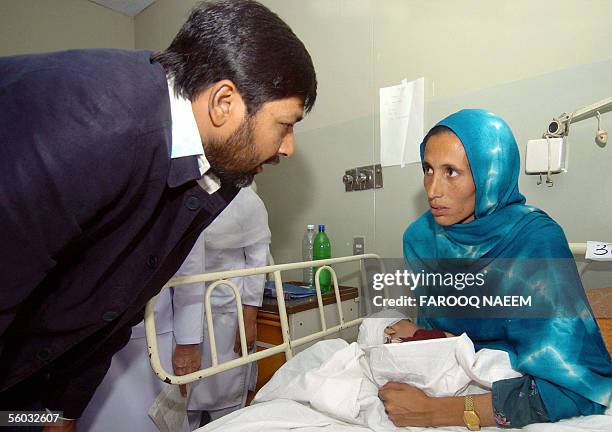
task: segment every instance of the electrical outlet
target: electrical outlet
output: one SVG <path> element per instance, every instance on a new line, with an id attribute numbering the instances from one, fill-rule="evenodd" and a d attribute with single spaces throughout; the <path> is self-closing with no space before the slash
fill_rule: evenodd
<path id="1" fill-rule="evenodd" d="M 354 237 L 353 246 L 353 255 L 361 255 L 365 253 L 365 237 L 360 236 L 358 237 Z"/>
<path id="2" fill-rule="evenodd" d="M 374 188 L 378 189 L 383 187 L 382 168 L 380 164 L 375 165 L 371 165 L 345 170 L 345 173 L 342 178 L 343 183 L 345 184 L 345 192 L 366 190 Z"/>

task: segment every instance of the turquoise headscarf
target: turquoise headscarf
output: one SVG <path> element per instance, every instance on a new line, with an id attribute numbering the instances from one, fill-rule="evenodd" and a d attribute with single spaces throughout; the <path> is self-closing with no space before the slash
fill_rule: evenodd
<path id="1" fill-rule="evenodd" d="M 601 414 L 612 401 L 612 364 L 589 306 L 566 239 L 560 226 L 541 210 L 525 204 L 525 199 L 518 189 L 520 158 L 517 145 L 511 130 L 503 119 L 485 110 L 465 109 L 449 116 L 435 125 L 448 127 L 462 142 L 469 162 L 476 190 L 475 219 L 471 223 L 442 226 L 437 223 L 429 210 L 408 227 L 403 235 L 404 257 L 411 270 L 433 272 L 448 268 L 448 263 L 465 259 L 471 263 L 470 270 L 484 272 L 491 276 L 485 287 L 487 295 L 530 294 L 540 303 L 559 313 L 541 318 L 499 318 L 485 317 L 460 318 L 441 315 L 423 307 L 419 312 L 419 324 L 429 328 L 434 327 L 456 334 L 467 333 L 477 348 L 501 349 L 507 352 L 515 369 L 534 377 L 551 421 L 578 415 Z M 417 295 L 443 294 L 437 287 L 421 287 Z M 423 159 L 426 144 L 425 140 L 419 148 Z"/>

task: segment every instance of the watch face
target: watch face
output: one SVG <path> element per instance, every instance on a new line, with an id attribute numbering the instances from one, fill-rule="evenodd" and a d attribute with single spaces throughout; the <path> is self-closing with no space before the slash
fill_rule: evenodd
<path id="1" fill-rule="evenodd" d="M 463 416 L 464 421 L 467 427 L 471 430 L 479 430 L 480 424 L 480 420 L 478 416 L 475 411 L 464 411 Z M 471 429 L 473 428 L 478 428 L 478 429 Z"/>

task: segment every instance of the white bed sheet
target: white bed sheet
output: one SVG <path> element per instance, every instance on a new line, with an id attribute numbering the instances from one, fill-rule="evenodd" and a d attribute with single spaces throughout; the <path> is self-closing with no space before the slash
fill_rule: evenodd
<path id="1" fill-rule="evenodd" d="M 201 432 L 221 431 L 226 432 L 284 432 L 288 431 L 311 432 L 331 431 L 346 432 L 365 432 L 375 430 L 367 427 L 345 423 L 321 413 L 305 405 L 295 401 L 283 399 L 256 404 L 239 410 L 201 428 L 196 431 Z M 533 424 L 521 429 L 482 428 L 483 431 L 490 431 L 561 432 L 612 432 L 612 416 L 608 415 L 603 416 L 591 416 L 565 420 L 551 424 Z M 413 427 L 380 429 L 376 431 L 416 431 L 439 432 L 465 432 L 466 428 L 462 426 L 454 426 L 452 427 L 426 428 L 419 428 Z"/>

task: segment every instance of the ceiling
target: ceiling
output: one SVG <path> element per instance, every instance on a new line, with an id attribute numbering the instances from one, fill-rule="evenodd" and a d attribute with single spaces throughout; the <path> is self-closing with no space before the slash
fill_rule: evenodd
<path id="1" fill-rule="evenodd" d="M 136 15 L 157 0 L 89 0 L 95 3 L 124 14 L 132 17 Z"/>

